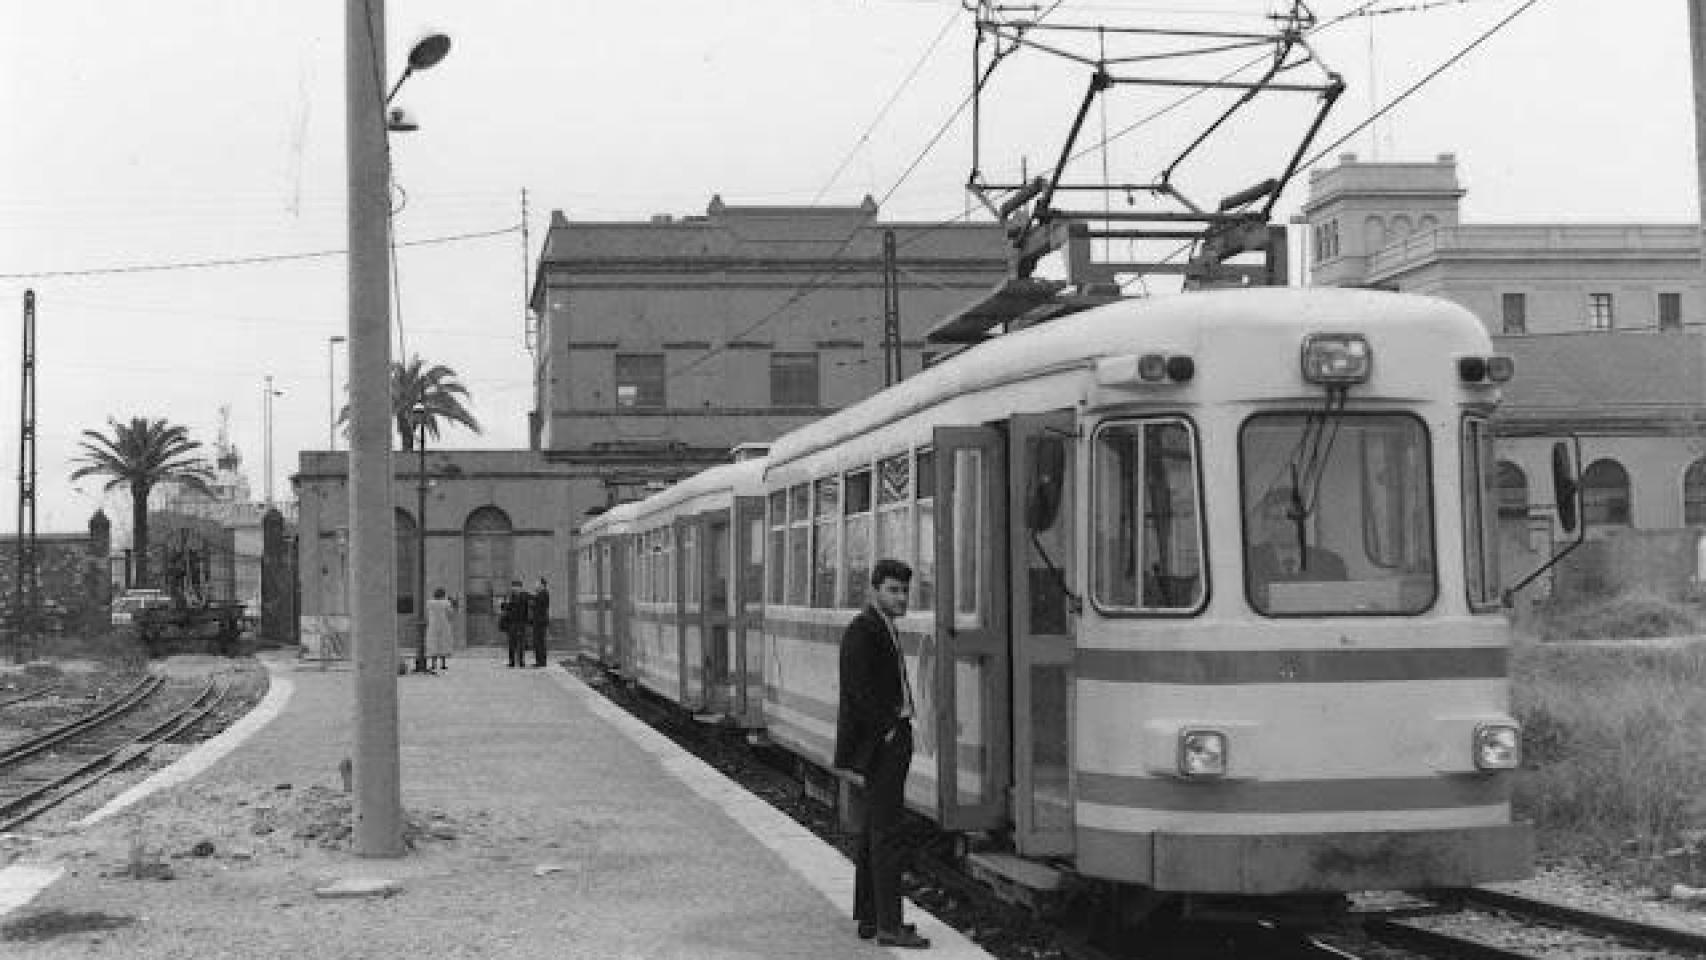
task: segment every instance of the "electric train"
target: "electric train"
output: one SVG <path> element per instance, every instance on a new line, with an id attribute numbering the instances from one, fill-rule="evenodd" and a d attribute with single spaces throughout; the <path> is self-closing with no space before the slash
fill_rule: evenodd
<path id="1" fill-rule="evenodd" d="M 1532 835 L 1509 804 L 1521 737 L 1509 706 L 1509 627 L 1501 610 L 1491 418 L 1511 368 L 1472 313 L 1443 300 L 1367 290 L 1259 288 L 1118 301 L 993 338 L 774 442 L 765 458 L 719 467 L 590 521 L 576 534 L 577 641 L 585 654 L 688 709 L 739 725 L 826 772 L 833 752 L 840 633 L 864 600 L 873 560 L 895 556 L 915 568 L 910 612 L 897 623 L 917 704 L 916 749 L 905 800 L 945 830 L 973 835 L 986 872 L 1098 881 L 1147 899 L 1336 897 L 1352 891 L 1453 887 L 1521 878 L 1531 871 Z"/>

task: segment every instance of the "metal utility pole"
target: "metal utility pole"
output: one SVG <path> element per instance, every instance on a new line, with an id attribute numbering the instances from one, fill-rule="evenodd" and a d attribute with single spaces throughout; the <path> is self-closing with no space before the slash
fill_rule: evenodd
<path id="1" fill-rule="evenodd" d="M 892 385 L 903 378 L 898 296 L 899 298 L 896 253 L 896 241 L 893 229 L 885 229 L 883 237 L 884 324 L 883 336 L 885 371 L 885 386 Z"/>
<path id="2" fill-rule="evenodd" d="M 353 772 L 355 853 L 370 857 L 398 857 L 403 854 L 396 668 L 395 550 L 392 486 L 389 312 L 389 165 L 386 121 L 384 0 L 346 0 L 346 136 L 348 191 L 348 361 L 350 392 L 350 584 L 356 691 Z"/>
<path id="3" fill-rule="evenodd" d="M 1688 0 L 1696 151 L 1697 185 L 1697 198 L 1700 204 L 1701 270 L 1700 309 L 1706 314 L 1706 0 Z"/>
<path id="4" fill-rule="evenodd" d="M 19 457 L 17 571 L 14 611 L 14 659 L 21 664 L 33 656 L 39 636 L 40 587 L 36 527 L 36 374 L 35 297 L 34 290 L 25 290 L 23 302 L 23 321 L 20 452 Z"/>
<path id="5" fill-rule="evenodd" d="M 267 374 L 264 379 L 263 398 L 264 468 L 264 501 L 268 510 L 274 506 L 273 484 L 274 480 L 273 453 L 273 399 L 277 396 L 282 396 L 284 392 L 273 389 L 273 376 Z"/>

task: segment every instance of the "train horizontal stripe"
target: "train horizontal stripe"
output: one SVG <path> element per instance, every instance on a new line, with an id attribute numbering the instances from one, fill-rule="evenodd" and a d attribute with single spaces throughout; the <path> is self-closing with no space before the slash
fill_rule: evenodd
<path id="1" fill-rule="evenodd" d="M 1077 778 L 1078 799 L 1083 802 L 1164 811 L 1188 811 L 1192 813 L 1253 813 L 1276 814 L 1466 808 L 1506 803 L 1511 795 L 1510 777 L 1478 775 L 1367 779 L 1328 779 L 1289 781 L 1226 780 L 1214 781 L 1186 781 L 1169 778 L 1147 778 L 1080 772 Z"/>
<path id="2" fill-rule="evenodd" d="M 775 615 L 768 615 L 763 622 L 764 632 L 769 636 L 777 639 L 838 646 L 852 615 L 832 623 L 825 623 L 809 620 L 787 620 Z M 909 656 L 918 657 L 924 636 L 920 631 L 909 630 L 903 621 L 900 632 L 903 651 Z"/>
<path id="3" fill-rule="evenodd" d="M 1301 813 L 1250 812 L 1246 813 L 1219 813 L 1146 809 L 1079 802 L 1075 806 L 1075 822 L 1082 827 L 1134 833 L 1185 831 L 1206 835 L 1239 835 L 1262 836 L 1301 832 L 1352 831 L 1375 832 L 1418 829 L 1451 829 L 1511 823 L 1511 808 L 1507 802 L 1480 807 L 1347 812 L 1342 810 Z"/>
<path id="4" fill-rule="evenodd" d="M 1300 650 L 1135 650 L 1077 649 L 1073 666 L 1079 678 L 1114 683 L 1146 683 L 1192 685 L 1288 684 L 1394 682 L 1474 678 L 1499 678 L 1508 675 L 1509 649 L 1502 647 Z"/>
<path id="5" fill-rule="evenodd" d="M 775 704 L 797 715 L 817 722 L 832 730 L 836 728 L 838 708 L 812 698 L 778 688 L 767 684 L 764 689 L 767 703 Z M 981 777 L 987 765 L 987 757 L 977 744 L 959 743 L 956 753 L 961 779 L 975 780 Z M 922 737 L 915 731 L 915 744 Z"/>

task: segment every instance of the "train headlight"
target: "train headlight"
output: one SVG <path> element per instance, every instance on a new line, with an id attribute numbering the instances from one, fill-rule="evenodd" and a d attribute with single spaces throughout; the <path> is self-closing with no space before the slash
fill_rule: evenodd
<path id="1" fill-rule="evenodd" d="M 1222 731 L 1205 729 L 1186 729 L 1179 732 L 1178 765 L 1179 774 L 1184 778 L 1203 779 L 1224 777 L 1227 770 L 1228 742 L 1226 735 Z"/>
<path id="2" fill-rule="evenodd" d="M 1476 767 L 1482 770 L 1497 770 L 1514 769 L 1520 764 L 1520 729 L 1514 724 L 1499 723 L 1478 725 L 1475 729 L 1473 750 Z"/>
<path id="3" fill-rule="evenodd" d="M 1346 385 L 1367 382 L 1372 366 L 1372 348 L 1361 334 L 1309 334 L 1304 338 L 1302 349 L 1302 371 L 1305 382 L 1330 385 Z"/>

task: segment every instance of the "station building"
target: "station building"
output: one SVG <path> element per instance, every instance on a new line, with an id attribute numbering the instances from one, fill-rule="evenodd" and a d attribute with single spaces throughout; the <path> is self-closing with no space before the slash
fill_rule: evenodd
<path id="1" fill-rule="evenodd" d="M 1501 500 L 1507 579 L 1535 566 L 1565 534 L 1554 523 L 1550 448 L 1559 439 L 1580 438 L 1585 524 L 1602 560 L 1600 575 L 1676 581 L 1693 578 L 1695 529 L 1706 523 L 1706 340 L 1703 335 L 1700 227 L 1693 223 L 1462 223 L 1459 204 L 1465 193 L 1452 154 L 1428 162 L 1369 163 L 1347 153 L 1334 167 L 1313 171 L 1301 219 L 1308 226 L 1310 283 L 1370 286 L 1437 296 L 1457 302 L 1478 316 L 1517 368 L 1498 418 Z"/>
<path id="2" fill-rule="evenodd" d="M 742 206 L 713 198 L 702 215 L 661 215 L 638 221 L 575 221 L 555 211 L 536 270 L 531 302 L 536 324 L 530 347 L 534 381 L 528 450 L 428 450 L 425 537 L 418 536 L 416 455 L 393 453 L 400 649 L 413 649 L 417 542 L 425 541 L 428 593 L 440 585 L 459 600 L 458 643 L 497 644 L 496 608 L 512 576 L 531 586 L 543 575 L 552 587 L 553 635 L 561 635 L 568 603 L 569 537 L 590 512 L 639 497 L 716 463 L 727 462 L 737 444 L 766 441 L 881 389 L 885 385 L 884 316 L 891 304 L 898 321 L 902 373 L 915 373 L 927 360 L 924 331 L 1006 277 L 1006 246 L 999 228 L 989 224 L 882 221 L 874 201 L 845 206 Z M 335 451 L 306 451 L 294 480 L 298 497 L 301 621 L 305 645 L 347 632 L 348 455 Z"/>

